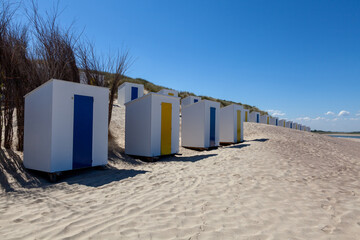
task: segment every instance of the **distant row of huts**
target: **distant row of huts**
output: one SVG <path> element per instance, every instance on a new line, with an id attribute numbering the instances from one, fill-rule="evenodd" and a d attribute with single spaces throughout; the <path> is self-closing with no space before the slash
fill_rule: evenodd
<path id="1" fill-rule="evenodd" d="M 179 140 L 181 132 L 181 146 L 196 149 L 206 149 L 218 147 L 220 143 L 228 144 L 242 142 L 244 133 L 243 122 L 255 122 L 307 131 L 311 128 L 299 124 L 265 115 L 261 116 L 258 112 L 250 112 L 241 106 L 235 104 L 220 108 L 220 103 L 203 99 L 195 96 L 189 96 L 181 100 L 181 107 L 177 91 L 164 89 L 156 93 L 149 93 L 144 95 L 144 85 L 126 82 L 118 88 L 118 103 L 126 106 L 125 119 L 125 154 L 151 158 L 159 156 L 176 154 L 179 150 Z M 108 99 L 109 92 L 107 88 L 99 87 L 59 80 L 52 79 L 26 95 L 25 99 L 24 164 L 26 168 L 52 173 L 56 173 L 69 170 L 107 164 L 108 142 Z"/>
<path id="2" fill-rule="evenodd" d="M 271 125 L 288 128 L 304 131 L 306 131 L 310 132 L 311 130 L 312 129 L 308 126 L 303 125 L 295 122 L 284 120 L 286 119 L 281 119 L 267 115 L 260 115 L 260 113 L 258 112 L 252 112 L 250 113 L 249 122 L 252 122 L 266 124 Z"/>

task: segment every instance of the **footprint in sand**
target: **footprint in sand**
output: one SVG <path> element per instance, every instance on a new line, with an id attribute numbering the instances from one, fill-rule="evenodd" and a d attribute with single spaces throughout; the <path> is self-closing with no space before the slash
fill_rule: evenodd
<path id="1" fill-rule="evenodd" d="M 23 219 L 19 218 L 12 221 L 15 223 L 19 223 L 23 221 Z"/>
<path id="2" fill-rule="evenodd" d="M 329 234 L 333 233 L 334 229 L 335 231 L 335 227 L 329 225 L 325 225 L 327 226 L 324 226 L 321 230 L 327 233 L 331 233 Z"/>
<path id="3" fill-rule="evenodd" d="M 336 202 L 337 204 L 337 200 L 335 198 L 327 197 L 326 199 L 331 203 L 335 204 Z"/>
<path id="4" fill-rule="evenodd" d="M 45 201 L 42 199 L 38 199 L 34 201 L 33 204 L 41 203 Z"/>
<path id="5" fill-rule="evenodd" d="M 45 212 L 41 213 L 42 216 L 46 216 L 50 214 L 50 212 Z"/>
<path id="6" fill-rule="evenodd" d="M 328 211 L 332 210 L 332 206 L 327 204 L 321 204 L 321 208 Z"/>

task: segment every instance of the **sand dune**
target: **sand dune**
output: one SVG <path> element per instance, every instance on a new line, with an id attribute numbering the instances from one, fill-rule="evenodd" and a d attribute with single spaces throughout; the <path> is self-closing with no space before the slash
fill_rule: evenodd
<path id="1" fill-rule="evenodd" d="M 27 173 L 19 179 L 7 180 L 9 188 L 0 195 L 0 239 L 211 239 L 357 239 L 360 232 L 360 142 L 336 138 L 261 124 L 245 123 L 245 142 L 211 151 L 198 152 L 181 148 L 181 156 L 163 158 L 155 163 L 145 163 L 124 155 L 123 117 L 124 107 L 117 106 L 114 110 L 112 129 L 114 137 L 120 134 L 111 146 L 112 150 L 109 155 L 110 165 L 105 169 L 95 169 L 78 171 L 67 174 L 58 184 L 49 184 L 41 176 Z M 14 168 L 21 172 L 23 168 L 19 166 Z"/>

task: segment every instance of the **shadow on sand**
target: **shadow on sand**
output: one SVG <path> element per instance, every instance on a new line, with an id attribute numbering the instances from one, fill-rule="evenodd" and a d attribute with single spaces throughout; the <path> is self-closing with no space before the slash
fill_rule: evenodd
<path id="1" fill-rule="evenodd" d="M 30 171 L 26 170 L 23 165 L 23 160 L 22 162 L 21 156 L 12 150 L 8 149 L 4 149 L 0 148 L 0 185 L 4 190 L 8 192 L 15 191 L 15 187 L 28 187 L 28 188 L 41 186 L 42 181 L 32 175 Z"/>
<path id="2" fill-rule="evenodd" d="M 217 154 L 207 154 L 205 155 L 186 156 L 185 157 L 179 156 L 172 156 L 160 158 L 159 161 L 164 162 L 195 162 L 206 159 L 212 157 L 217 156 Z"/>
<path id="3" fill-rule="evenodd" d="M 260 139 L 246 140 L 250 142 L 251 141 L 264 142 L 268 141 L 270 139 L 264 138 L 260 138 Z"/>
<path id="4" fill-rule="evenodd" d="M 26 169 L 23 165 L 22 157 L 13 151 L 8 149 L 0 149 L 0 188 L 4 189 L 7 192 L 19 191 L 22 188 L 34 188 L 39 187 L 43 188 L 65 182 L 69 184 L 79 184 L 91 187 L 98 187 L 109 183 L 123 180 L 137 175 L 147 173 L 145 171 L 130 169 L 118 169 L 109 165 L 101 167 L 97 167 L 91 168 L 74 170 L 62 172 L 62 173 L 57 182 L 53 183 L 49 182 L 49 177 L 47 173 L 33 170 Z M 125 160 L 131 161 L 131 158 L 125 156 Z M 133 161 L 138 164 L 134 159 Z"/>
<path id="5" fill-rule="evenodd" d="M 99 187 L 110 183 L 115 182 L 121 181 L 128 178 L 134 177 L 139 174 L 144 174 L 148 171 L 137 170 L 131 169 L 119 169 L 109 166 L 99 167 L 79 170 L 73 170 L 68 172 L 64 172 L 64 173 L 60 178 L 58 183 L 65 182 L 70 185 L 77 184 L 84 185 L 90 187 Z"/>
<path id="6" fill-rule="evenodd" d="M 227 148 L 234 148 L 239 149 L 250 146 L 250 144 L 238 144 L 234 145 L 226 147 Z"/>
<path id="7" fill-rule="evenodd" d="M 199 152 L 206 152 L 213 151 L 219 149 L 219 146 L 206 148 L 202 148 L 190 147 L 186 147 L 182 146 L 182 148 L 183 148 L 194 151 Z"/>

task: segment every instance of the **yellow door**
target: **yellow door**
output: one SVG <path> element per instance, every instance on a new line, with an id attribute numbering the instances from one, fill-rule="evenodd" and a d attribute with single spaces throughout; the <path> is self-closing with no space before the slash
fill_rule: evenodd
<path id="1" fill-rule="evenodd" d="M 174 93 L 168 93 L 168 95 L 173 96 L 174 96 Z"/>
<path id="2" fill-rule="evenodd" d="M 167 155 L 171 154 L 171 131 L 172 125 L 171 127 L 172 117 L 172 104 L 163 102 L 161 104 L 161 155 Z"/>
<path id="3" fill-rule="evenodd" d="M 267 124 L 269 124 L 269 117 L 267 117 Z"/>
<path id="4" fill-rule="evenodd" d="M 284 120 L 284 127 L 286 126 L 285 123 L 286 124 Z"/>
<path id="5" fill-rule="evenodd" d="M 241 142 L 241 110 L 237 110 L 237 142 Z"/>
<path id="6" fill-rule="evenodd" d="M 248 111 L 245 111 L 245 122 L 248 122 Z"/>

